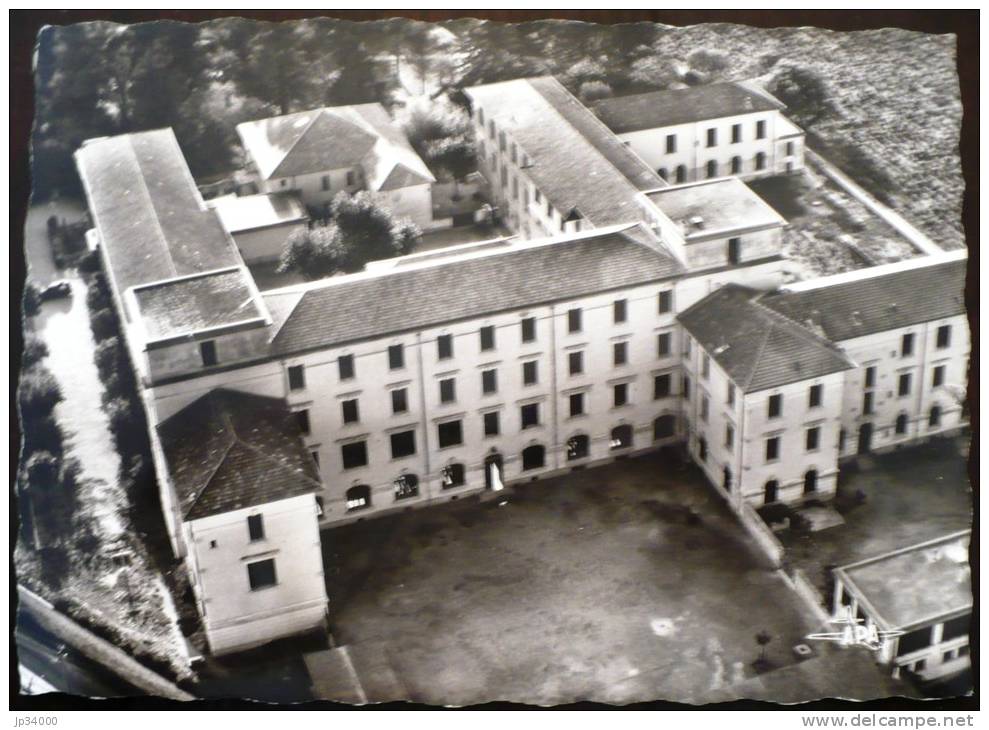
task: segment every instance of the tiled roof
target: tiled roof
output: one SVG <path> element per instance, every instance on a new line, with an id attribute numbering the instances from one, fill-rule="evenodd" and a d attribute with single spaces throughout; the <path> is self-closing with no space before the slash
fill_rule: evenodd
<path id="1" fill-rule="evenodd" d="M 783 108 L 768 95 L 748 89 L 738 83 L 726 82 L 679 89 L 664 90 L 604 99 L 592 104 L 592 110 L 614 133 L 620 134 L 727 117 Z"/>
<path id="2" fill-rule="evenodd" d="M 531 162 L 525 171 L 535 185 L 561 215 L 566 216 L 574 209 L 597 227 L 638 221 L 641 217 L 635 197 L 639 190 L 609 158 L 615 154 L 606 155 L 571 122 L 576 113 L 569 104 L 560 104 L 561 94 L 553 91 L 555 80 L 539 78 L 515 80 L 473 87 L 465 90 L 469 97 L 482 107 L 487 117 L 495 121 L 497 129 L 504 130 L 517 142 Z M 566 110 L 562 113 L 557 105 Z"/>
<path id="3" fill-rule="evenodd" d="M 759 291 L 728 283 L 679 315 L 678 320 L 743 392 L 756 392 L 848 369 L 854 366 L 835 345 L 758 303 Z"/>
<path id="4" fill-rule="evenodd" d="M 263 179 L 299 176 L 359 166 L 363 169 L 370 189 L 379 190 L 398 165 L 405 169 L 404 175 L 416 178 L 418 182 L 433 182 L 433 176 L 379 103 L 317 109 L 240 124 L 236 127 L 244 146 L 250 155 Z"/>
<path id="5" fill-rule="evenodd" d="M 77 165 L 86 190 L 90 209 L 110 262 L 110 273 L 121 292 L 136 285 L 238 265 L 241 261 L 233 242 L 225 232 L 214 211 L 208 209 L 199 195 L 171 128 L 88 141 L 76 154 Z"/>
<path id="6" fill-rule="evenodd" d="M 776 225 L 785 225 L 786 221 L 758 195 L 739 179 L 732 177 L 668 187 L 645 194 L 670 219 L 681 224 L 687 237 L 704 235 L 718 231 Z"/>
<path id="7" fill-rule="evenodd" d="M 963 258 L 840 283 L 797 291 L 774 292 L 764 297 L 761 303 L 799 322 L 819 329 L 831 340 L 840 341 L 948 317 L 965 314 L 964 290 L 967 260 Z"/>
<path id="8" fill-rule="evenodd" d="M 636 228 L 592 234 L 550 243 L 521 244 L 506 251 L 488 250 L 482 254 L 408 270 L 397 267 L 376 275 L 360 274 L 329 279 L 326 284 L 305 290 L 300 300 L 273 304 L 277 317 L 286 317 L 272 343 L 274 354 L 285 354 L 421 328 L 497 312 L 585 296 L 607 290 L 671 278 L 683 271 L 673 258 L 635 241 Z M 285 293 L 273 295 L 285 300 Z"/>
<path id="9" fill-rule="evenodd" d="M 225 271 L 155 284 L 135 289 L 134 293 L 147 337 L 151 341 L 264 317 L 255 301 L 252 290 L 240 268 Z"/>
<path id="10" fill-rule="evenodd" d="M 647 190 L 665 186 L 666 182 L 627 146 L 565 88 L 554 76 L 532 78 L 528 82 L 552 105 L 554 109 L 589 142 L 636 187 L 641 190 Z"/>
<path id="11" fill-rule="evenodd" d="M 312 457 L 306 449 L 296 419 L 283 400 L 224 389 L 214 389 L 157 426 L 168 469 L 184 520 L 192 520 L 314 492 L 321 487 Z"/>

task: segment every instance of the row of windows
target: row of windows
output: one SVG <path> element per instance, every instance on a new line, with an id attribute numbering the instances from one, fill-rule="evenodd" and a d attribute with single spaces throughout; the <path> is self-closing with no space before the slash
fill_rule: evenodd
<path id="1" fill-rule="evenodd" d="M 875 394 L 876 370 L 875 366 L 866 367 L 864 384 L 863 403 L 862 409 L 863 415 L 870 415 L 875 413 Z M 909 396 L 912 391 L 913 373 L 906 372 L 899 374 L 897 384 L 897 397 Z M 936 365 L 931 372 L 931 388 L 935 389 L 944 385 L 946 369 L 946 365 Z"/>
<path id="2" fill-rule="evenodd" d="M 677 152 L 678 142 L 677 134 L 667 134 L 665 141 L 665 149 L 667 154 L 673 154 Z M 731 130 L 731 143 L 736 144 L 742 142 L 743 134 L 743 126 L 740 122 L 732 125 Z M 709 128 L 706 130 L 705 141 L 708 148 L 717 146 L 717 142 L 718 132 L 717 128 Z M 766 124 L 765 120 L 757 120 L 755 126 L 755 139 L 764 139 L 766 136 Z"/>
<path id="3" fill-rule="evenodd" d="M 709 160 L 705 165 L 705 175 L 708 180 L 718 177 L 721 172 L 717 160 Z M 688 168 L 682 164 L 675 168 L 673 174 L 674 178 L 673 182 L 680 184 L 688 182 Z M 729 166 L 730 174 L 737 175 L 742 174 L 744 162 L 741 156 L 733 156 L 730 161 Z M 754 165 L 756 172 L 766 169 L 767 158 L 765 153 L 759 152 L 754 156 Z M 669 182 L 670 178 L 669 170 L 665 167 L 659 167 L 656 172 L 663 180 Z"/>

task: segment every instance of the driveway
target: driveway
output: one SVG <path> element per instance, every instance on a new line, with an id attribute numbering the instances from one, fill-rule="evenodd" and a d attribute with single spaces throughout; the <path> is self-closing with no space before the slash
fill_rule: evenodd
<path id="1" fill-rule="evenodd" d="M 781 670 L 797 664 L 791 648 L 816 627 L 813 617 L 770 568 L 730 512 L 693 467 L 682 468 L 651 455 L 508 489 L 507 504 L 468 499 L 326 531 L 323 542 L 333 636 L 357 658 L 366 651 L 384 655 L 409 699 L 423 703 L 457 705 L 503 700 L 546 705 L 582 700 L 618 703 L 663 699 L 697 703 L 763 694 L 752 686 L 765 687 L 750 665 L 758 657 L 757 632 L 769 632 L 768 659 Z M 773 686 L 786 687 L 786 700 L 828 696 L 827 671 L 811 672 L 774 673 Z M 862 697 L 885 694 L 881 673 L 865 658 Z"/>

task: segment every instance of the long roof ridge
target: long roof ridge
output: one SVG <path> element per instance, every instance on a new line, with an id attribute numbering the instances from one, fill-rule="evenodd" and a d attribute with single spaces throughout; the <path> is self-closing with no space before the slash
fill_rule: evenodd
<path id="1" fill-rule="evenodd" d="M 166 260 L 174 278 L 179 275 L 170 247 L 164 233 L 163 226 L 146 181 L 144 171 L 133 145 L 134 134 L 125 136 L 127 149 L 134 159 L 138 172 L 136 176 L 144 196 L 147 200 L 149 210 L 154 219 L 154 229 L 157 237 L 167 252 Z M 169 136 L 174 139 L 174 132 L 169 128 Z"/>
<path id="2" fill-rule="evenodd" d="M 292 114 L 282 116 L 294 116 L 309 113 L 313 114 L 311 118 L 291 145 L 281 157 L 278 163 L 267 177 L 268 180 L 275 175 L 291 153 L 303 138 L 312 126 L 325 110 L 325 106 L 314 110 L 296 112 Z M 266 121 L 268 119 L 255 121 L 255 123 Z"/>

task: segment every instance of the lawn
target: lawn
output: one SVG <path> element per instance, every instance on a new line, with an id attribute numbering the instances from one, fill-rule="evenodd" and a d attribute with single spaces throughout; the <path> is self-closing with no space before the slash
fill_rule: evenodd
<path id="1" fill-rule="evenodd" d="M 796 662 L 791 650 L 815 625 L 807 610 L 769 567 L 728 509 L 693 467 L 682 468 L 652 455 L 525 485 L 507 492 L 507 504 L 469 499 L 331 530 L 322 536 L 334 639 L 357 656 L 365 646 L 384 654 L 410 699 L 423 703 L 461 705 L 498 699 L 547 705 L 584 699 L 615 703 L 660 699 L 697 703 L 766 692 L 763 678 L 774 676 L 774 691 L 805 699 L 827 695 L 827 671 L 787 672 Z M 754 635 L 769 632 L 768 660 L 781 671 L 758 676 L 751 665 L 760 652 Z M 868 662 L 859 668 L 866 678 L 862 692 L 882 694 L 880 673 Z"/>
<path id="2" fill-rule="evenodd" d="M 845 272 L 869 266 L 894 262 L 917 256 L 921 253 L 892 227 L 844 192 L 809 165 L 801 174 L 752 180 L 747 184 L 790 223 L 784 233 L 784 251 L 797 278 L 803 279 Z"/>

